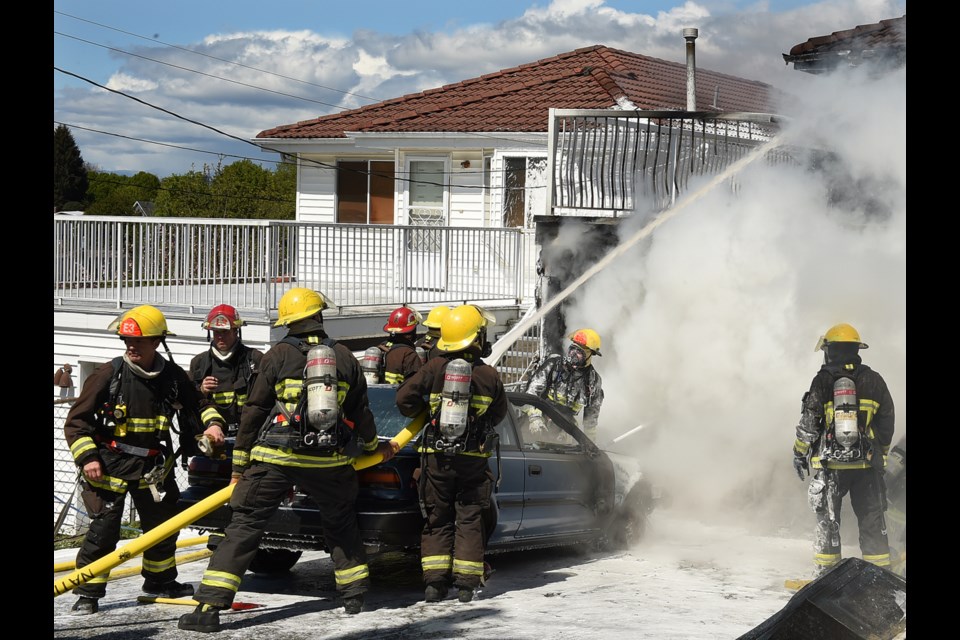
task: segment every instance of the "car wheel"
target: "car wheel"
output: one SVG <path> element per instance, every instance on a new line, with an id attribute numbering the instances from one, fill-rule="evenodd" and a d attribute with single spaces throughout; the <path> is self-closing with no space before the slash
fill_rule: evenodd
<path id="1" fill-rule="evenodd" d="M 264 548 L 259 548 L 253 560 L 250 565 L 249 570 L 255 573 L 270 574 L 275 574 L 287 572 L 293 567 L 302 555 L 302 551 L 296 550 Z"/>
<path id="2" fill-rule="evenodd" d="M 650 486 L 645 483 L 639 483 L 629 493 L 623 504 L 611 520 L 606 533 L 601 539 L 599 545 L 601 549 L 606 551 L 627 549 L 639 542 L 645 532 L 647 515 L 652 511 L 652 499 Z"/>

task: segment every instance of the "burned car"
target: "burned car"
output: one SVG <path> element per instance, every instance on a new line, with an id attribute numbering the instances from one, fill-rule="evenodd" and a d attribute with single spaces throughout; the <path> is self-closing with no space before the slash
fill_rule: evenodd
<path id="1" fill-rule="evenodd" d="M 547 401 L 531 395 L 507 391 L 511 411 L 497 427 L 500 453 L 489 458 L 496 489 L 485 521 L 495 526 L 488 542 L 488 553 L 522 549 L 585 544 L 598 549 L 624 548 L 638 541 L 643 532 L 645 523 L 656 502 L 656 489 L 644 476 L 636 459 L 598 448 L 571 419 Z M 415 477 L 421 462 L 415 439 L 389 461 L 358 471 L 360 488 L 357 505 L 360 532 L 369 555 L 398 550 L 415 551 L 419 546 L 423 520 Z M 318 514 L 312 499 L 295 491 L 269 521 L 250 570 L 261 574 L 290 570 L 304 550 L 326 550 Z M 188 486 L 182 493 L 180 507 L 186 509 L 227 485 L 230 477 L 229 452 L 224 459 L 217 460 L 195 455 L 189 463 Z M 411 422 L 395 408 L 395 385 L 369 385 L 368 396 L 380 439 L 390 439 Z M 225 505 L 194 522 L 194 528 L 215 534 L 227 526 L 232 511 Z M 527 424 L 531 409 L 540 411 L 543 427 L 534 433 Z M 211 534 L 211 543 L 219 538 Z"/>

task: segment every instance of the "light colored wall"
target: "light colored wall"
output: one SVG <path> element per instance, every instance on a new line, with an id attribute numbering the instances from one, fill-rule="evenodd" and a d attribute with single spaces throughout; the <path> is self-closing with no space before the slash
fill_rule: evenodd
<path id="1" fill-rule="evenodd" d="M 402 169 L 408 154 L 420 157 L 434 156 L 440 159 L 450 159 L 450 177 L 451 187 L 449 197 L 449 226 L 477 227 L 492 226 L 484 212 L 483 169 L 483 159 L 482 150 L 438 150 L 432 151 L 400 149 L 396 154 L 398 167 Z M 347 156 L 323 155 L 308 155 L 309 160 L 324 163 L 332 168 L 320 167 L 312 162 L 302 160 L 299 167 L 297 199 L 297 220 L 309 222 L 336 222 L 336 172 L 334 168 L 338 160 L 389 159 L 379 155 L 352 155 Z M 406 186 L 402 180 L 397 180 L 395 192 L 395 211 L 394 224 L 401 225 L 407 224 L 405 213 Z M 492 216 L 493 226 L 499 226 L 499 216 Z M 471 166 L 467 168 L 460 167 L 463 160 L 469 160 Z"/>

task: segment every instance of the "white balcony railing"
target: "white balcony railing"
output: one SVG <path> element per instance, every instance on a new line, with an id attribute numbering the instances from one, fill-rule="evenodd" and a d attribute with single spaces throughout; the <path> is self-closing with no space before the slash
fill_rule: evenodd
<path id="1" fill-rule="evenodd" d="M 144 303 L 193 311 L 226 302 L 251 316 L 258 313 L 269 319 L 284 291 L 300 285 L 324 292 L 339 308 L 354 308 L 443 303 L 467 300 L 516 304 L 532 303 L 536 277 L 536 250 L 533 231 L 514 228 L 486 228 L 332 224 L 247 220 L 54 216 L 54 305 L 105 305 L 120 308 Z"/>

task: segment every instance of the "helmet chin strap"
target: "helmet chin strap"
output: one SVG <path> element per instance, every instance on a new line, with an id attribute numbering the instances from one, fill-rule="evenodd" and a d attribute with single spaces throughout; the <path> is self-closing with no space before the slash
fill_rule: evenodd
<path id="1" fill-rule="evenodd" d="M 173 357 L 172 353 L 167 345 L 165 337 L 161 337 L 161 343 L 167 356 L 171 363 L 176 364 Z"/>

